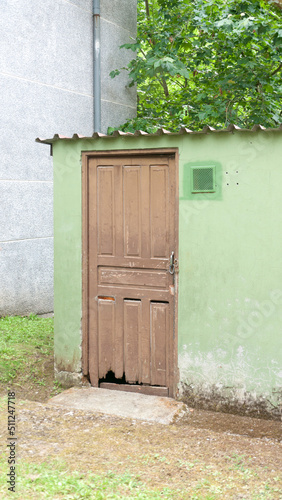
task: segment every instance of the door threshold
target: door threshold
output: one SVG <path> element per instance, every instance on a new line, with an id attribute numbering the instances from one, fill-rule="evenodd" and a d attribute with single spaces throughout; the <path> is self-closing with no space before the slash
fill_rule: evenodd
<path id="1" fill-rule="evenodd" d="M 99 386 L 100 388 L 112 390 L 117 390 L 121 391 L 138 393 L 148 395 L 167 397 L 169 396 L 169 391 L 167 387 L 153 386 L 138 385 L 120 384 L 113 383 L 107 382 L 102 382 Z"/>

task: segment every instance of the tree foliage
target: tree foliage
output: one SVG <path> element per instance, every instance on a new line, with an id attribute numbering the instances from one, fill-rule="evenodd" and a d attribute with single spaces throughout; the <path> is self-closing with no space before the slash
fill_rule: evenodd
<path id="1" fill-rule="evenodd" d="M 130 85 L 137 84 L 138 94 L 138 111 L 137 118 L 129 121 L 120 128 L 129 131 L 140 129 L 151 131 L 159 127 L 175 130 L 182 126 L 199 129 L 205 124 L 220 128 L 232 123 L 242 127 L 250 127 L 257 123 L 270 127 L 276 126 L 281 121 L 282 73 L 282 15 L 275 3 L 259 0 L 138 0 L 138 30 L 136 42 L 122 46 L 134 52 L 134 56 L 127 68 L 122 68 L 129 72 Z M 118 74 L 119 69 L 111 73 L 112 78 Z"/>

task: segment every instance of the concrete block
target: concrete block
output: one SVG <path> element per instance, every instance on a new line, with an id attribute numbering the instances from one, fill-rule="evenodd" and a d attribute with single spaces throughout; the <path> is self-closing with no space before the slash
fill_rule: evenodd
<path id="1" fill-rule="evenodd" d="M 129 418 L 168 425 L 173 423 L 183 417 L 187 410 L 186 405 L 182 403 L 169 398 L 133 393 L 90 387 L 81 388 L 73 387 L 48 400 L 48 404 L 58 405 L 62 405 L 66 408 L 70 408 L 104 413 L 102 414 L 117 416 L 123 418 Z"/>
<path id="2" fill-rule="evenodd" d="M 11 179 L 52 180 L 53 176 L 52 160 L 49 147 L 35 143 L 35 137 L 52 137 L 56 132 L 66 135 L 71 135 L 75 132 L 87 135 L 93 133 L 93 97 L 76 93 L 72 93 L 55 88 L 6 76 L 0 75 L 1 99 L 0 146 L 1 179 Z"/>
<path id="3" fill-rule="evenodd" d="M 103 99 L 116 103 L 123 103 L 134 108 L 136 111 L 136 90 L 134 87 L 128 88 L 129 81 L 127 71 L 122 71 L 118 76 L 113 79 L 110 76 L 110 72 L 116 69 L 120 69 L 128 64 L 134 58 L 134 53 L 130 50 L 118 48 L 123 44 L 131 42 L 130 35 L 126 30 L 108 22 L 101 20 L 101 95 Z"/>
<path id="4" fill-rule="evenodd" d="M 0 28 L 1 32 L 0 47 L 1 54 L 0 65 L 1 110 L 0 131 L 0 185 L 2 202 L 0 220 L 3 241 L 0 264 L 1 287 L 0 296 L 0 314 L 27 314 L 31 312 L 45 313 L 53 310 L 53 263 L 52 224 L 52 190 L 53 168 L 48 146 L 35 143 L 35 137 L 52 137 L 56 132 L 69 137 L 75 132 L 90 136 L 93 132 L 93 0 L 32 0 L 25 2 L 10 0 L 1 5 Z M 130 30 L 135 30 L 136 0 L 107 1 L 101 0 L 102 19 L 101 23 L 103 48 L 102 55 L 103 94 L 102 131 L 106 132 L 108 125 L 119 125 L 135 112 L 135 92 L 126 88 L 126 74 L 115 80 L 110 79 L 109 74 L 115 68 L 126 64 L 118 47 L 128 40 Z M 107 38 L 110 34 L 113 38 L 111 42 Z"/>
<path id="5" fill-rule="evenodd" d="M 0 72 L 59 87 L 88 94 L 92 94 L 92 45 L 93 29 L 92 12 L 77 8 L 75 4 L 61 0 L 30 0 L 26 2 L 18 2 L 14 1 L 6 2 L 1 6 L 0 29 L 1 34 L 0 45 L 1 58 L 0 63 Z"/>
<path id="6" fill-rule="evenodd" d="M 101 17 L 117 25 L 122 27 L 132 33 L 133 37 L 136 33 L 137 21 L 137 0 L 101 0 Z"/>
<path id="7" fill-rule="evenodd" d="M 1 232 L 1 240 L 4 241 L 45 237 L 52 237 L 53 233 L 53 204 L 52 200 L 53 194 L 53 187 L 52 182 L 30 181 L 0 181 L 0 227 L 3 228 Z"/>
<path id="8" fill-rule="evenodd" d="M 0 274 L 1 278 L 0 297 L 0 316 L 15 314 L 23 315 L 27 315 L 31 313 L 41 313 L 53 311 L 53 300 L 52 296 L 53 282 L 53 238 L 39 239 L 1 243 L 0 258 Z"/>
<path id="9" fill-rule="evenodd" d="M 117 127 L 122 124 L 126 122 L 129 118 L 133 118 L 136 114 L 136 110 L 123 104 L 118 104 L 110 102 L 103 101 L 102 104 L 101 122 L 102 124 L 102 132 L 106 132 L 108 126 Z"/>
<path id="10" fill-rule="evenodd" d="M 84 10 L 89 11 L 92 13 L 93 9 L 93 0 L 61 0 L 69 3 L 70 3 Z"/>
<path id="11" fill-rule="evenodd" d="M 59 371 L 58 371 L 55 366 L 55 375 L 56 381 L 60 383 L 63 388 L 70 388 L 74 386 L 90 386 L 90 383 L 86 381 L 85 377 L 83 377 L 82 373 L 73 372 Z"/>

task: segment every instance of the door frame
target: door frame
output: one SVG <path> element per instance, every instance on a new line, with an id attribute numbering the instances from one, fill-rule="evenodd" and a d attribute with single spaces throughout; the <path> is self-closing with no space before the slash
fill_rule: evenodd
<path id="1" fill-rule="evenodd" d="M 174 245 L 176 258 L 179 259 L 179 153 L 178 148 L 149 148 L 147 149 L 105 150 L 99 151 L 82 151 L 82 255 L 82 352 L 82 369 L 83 375 L 87 377 L 89 373 L 89 292 L 89 216 L 88 212 L 89 200 L 89 159 L 95 157 L 139 156 L 166 155 L 173 155 L 175 163 L 175 203 L 174 226 Z M 170 370 L 169 379 L 169 397 L 175 397 L 177 392 L 177 385 L 179 380 L 178 361 L 178 287 L 179 279 L 177 271 L 174 276 L 175 285 L 174 290 L 174 328 L 170 345 L 172 345 L 172 354 L 171 352 L 172 366 L 168 369 Z M 98 387 L 99 379 L 94 383 L 94 386 Z"/>

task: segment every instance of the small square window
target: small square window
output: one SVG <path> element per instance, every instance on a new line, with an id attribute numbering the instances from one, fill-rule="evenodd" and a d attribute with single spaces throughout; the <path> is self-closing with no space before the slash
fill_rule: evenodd
<path id="1" fill-rule="evenodd" d="M 192 193 L 215 192 L 215 166 L 196 166 L 191 168 L 191 182 L 192 190 L 191 188 Z"/>

